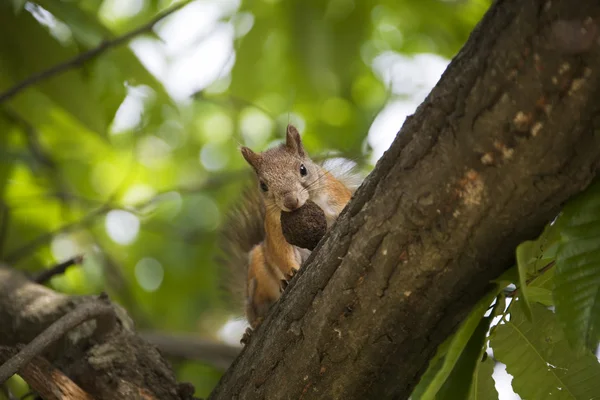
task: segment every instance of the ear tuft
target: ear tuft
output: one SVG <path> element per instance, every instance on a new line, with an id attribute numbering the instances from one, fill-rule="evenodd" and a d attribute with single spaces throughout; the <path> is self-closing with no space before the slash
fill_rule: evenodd
<path id="1" fill-rule="evenodd" d="M 300 135 L 297 129 L 292 125 L 288 124 L 287 128 L 286 137 L 286 148 L 292 152 L 302 157 L 305 155 L 303 146 Z"/>
<path id="2" fill-rule="evenodd" d="M 256 153 L 249 148 L 244 146 L 240 149 L 242 155 L 249 165 L 253 167 L 256 171 L 257 170 L 260 163 L 261 157 L 261 155 Z"/>

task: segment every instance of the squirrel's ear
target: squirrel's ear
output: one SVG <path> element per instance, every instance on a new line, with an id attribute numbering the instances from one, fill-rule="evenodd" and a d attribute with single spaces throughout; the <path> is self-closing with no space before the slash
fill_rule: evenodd
<path id="1" fill-rule="evenodd" d="M 286 139 L 286 146 L 289 150 L 298 155 L 303 157 L 305 154 L 303 146 L 300 135 L 297 129 L 292 125 L 288 124 L 287 128 Z"/>
<path id="2" fill-rule="evenodd" d="M 248 163 L 251 166 L 256 170 L 257 169 L 261 159 L 261 155 L 254 152 L 249 148 L 247 147 L 241 147 L 241 149 L 240 150 L 244 158 Z"/>

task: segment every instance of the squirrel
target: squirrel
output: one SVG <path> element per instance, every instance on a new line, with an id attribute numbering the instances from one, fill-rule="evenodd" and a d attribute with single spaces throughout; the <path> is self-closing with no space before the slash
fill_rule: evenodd
<path id="1" fill-rule="evenodd" d="M 287 242 L 282 232 L 281 213 L 297 210 L 310 200 L 323 210 L 329 228 L 349 201 L 360 182 L 360 178 L 347 163 L 329 162 L 321 165 L 311 160 L 303 145 L 299 132 L 293 125 L 288 124 L 285 143 L 258 154 L 247 147 L 241 147 L 241 155 L 253 169 L 258 183 L 257 187 L 245 193 L 245 200 L 230 213 L 223 232 L 221 247 L 222 255 L 221 262 L 227 264 L 232 275 L 229 284 L 229 292 L 238 292 L 244 300 L 245 315 L 250 325 L 240 342 L 246 345 L 252 332 L 262 321 L 271 307 L 280 297 L 286 285 L 310 254 L 310 250 L 297 247 Z"/>

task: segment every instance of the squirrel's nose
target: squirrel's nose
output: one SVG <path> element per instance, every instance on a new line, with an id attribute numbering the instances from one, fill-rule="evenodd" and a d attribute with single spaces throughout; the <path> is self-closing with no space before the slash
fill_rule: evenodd
<path id="1" fill-rule="evenodd" d="M 284 194 L 283 203 L 284 206 L 291 211 L 296 209 L 299 208 L 299 202 L 298 198 L 295 193 L 289 192 L 288 192 Z"/>

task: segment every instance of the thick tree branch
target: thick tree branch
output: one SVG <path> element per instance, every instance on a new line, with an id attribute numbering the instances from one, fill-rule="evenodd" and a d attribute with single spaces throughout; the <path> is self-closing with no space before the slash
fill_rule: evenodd
<path id="1" fill-rule="evenodd" d="M 157 23 L 181 8 L 188 4 L 192 0 L 187 0 L 176 4 L 170 8 L 160 13 L 149 22 L 133 30 L 122 35 L 103 42 L 98 46 L 80 54 L 72 58 L 45 70 L 35 74 L 22 81 L 0 94 L 0 104 L 10 99 L 23 90 L 42 81 L 65 72 L 69 70 L 80 66 L 96 57 L 106 51 L 126 43 L 137 36 L 144 33 L 151 31 Z"/>
<path id="2" fill-rule="evenodd" d="M 600 168 L 600 46 L 598 42 L 600 5 L 596 0 L 580 0 L 575 8 L 569 0 L 536 1 L 500 0 L 493 5 L 415 115 L 408 118 L 394 142 L 309 259 L 211 395 L 211 399 L 404 399 L 408 398 L 439 344 L 453 331 L 490 287 L 490 282 L 514 263 L 514 249 L 522 240 L 534 238 L 557 213 L 564 202 L 588 186 Z"/>
<path id="3" fill-rule="evenodd" d="M 141 332 L 139 336 L 158 347 L 164 355 L 169 357 L 199 361 L 215 367 L 222 370 L 226 370 L 240 353 L 241 347 L 232 346 L 221 343 L 217 343 L 196 337 L 192 335 L 175 334 L 168 334 L 157 332 Z"/>
<path id="4" fill-rule="evenodd" d="M 89 306 L 90 301 L 97 302 L 95 298 L 65 296 L 32 282 L 16 270 L 0 267 L 0 346 L 16 347 L 32 342 L 26 346 L 28 358 L 44 348 L 42 356 L 96 400 L 133 399 L 191 400 L 193 393 L 189 385 L 177 383 L 171 367 L 161 356 L 157 349 L 136 335 L 133 329 L 133 323 L 121 307 L 103 301 L 103 307 Z M 94 320 L 79 323 L 93 315 L 116 315 L 117 322 L 110 331 L 111 323 Z"/>
<path id="5" fill-rule="evenodd" d="M 114 312 L 111 306 L 105 301 L 92 301 L 81 305 L 62 317 L 51 325 L 10 359 L 0 366 L 0 385 L 4 382 L 35 357 L 39 355 L 68 332 L 82 323 L 92 319 L 96 319 L 96 334 L 100 333 L 105 334 L 112 330 L 116 322 Z"/>
<path id="6" fill-rule="evenodd" d="M 54 367 L 46 360 L 36 355 L 32 360 L 20 369 L 19 374 L 28 384 L 29 386 L 45 400 L 61 400 L 65 399 L 76 400 L 94 400 L 91 396 L 84 391 L 58 369 Z M 0 361 L 9 357 L 13 357 L 16 353 L 16 349 L 0 346 Z"/>

